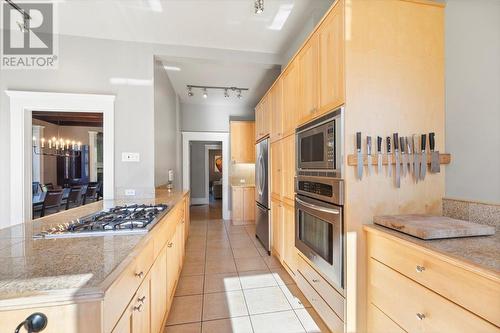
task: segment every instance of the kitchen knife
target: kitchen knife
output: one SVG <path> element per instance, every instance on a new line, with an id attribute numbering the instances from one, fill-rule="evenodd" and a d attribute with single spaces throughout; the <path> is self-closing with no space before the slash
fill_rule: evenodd
<path id="1" fill-rule="evenodd" d="M 371 136 L 367 136 L 367 153 L 368 171 L 368 175 L 371 175 L 372 173 L 372 140 Z"/>
<path id="2" fill-rule="evenodd" d="M 426 143 L 426 134 L 422 134 L 421 137 L 421 149 L 420 178 L 422 180 L 424 180 L 426 175 L 427 165 Z"/>
<path id="3" fill-rule="evenodd" d="M 405 137 L 405 141 L 407 149 L 407 153 L 409 169 L 409 172 L 410 178 L 413 173 L 413 147 L 412 140 L 409 139 L 409 137 Z"/>
<path id="4" fill-rule="evenodd" d="M 406 147 L 404 137 L 400 137 L 400 149 L 401 153 L 402 171 L 402 176 L 406 177 L 407 171 L 407 164 Z"/>
<path id="5" fill-rule="evenodd" d="M 399 153 L 399 149 L 398 145 L 399 145 L 398 133 L 394 133 L 393 136 L 394 146 L 395 166 L 395 176 L 396 178 L 395 183 L 397 188 L 400 188 L 400 168 Z"/>
<path id="6" fill-rule="evenodd" d="M 436 133 L 433 132 L 429 133 L 429 145 L 431 153 L 431 165 L 430 172 L 433 173 L 439 173 L 440 171 L 439 151 L 435 151 L 435 134 Z"/>
<path id="7" fill-rule="evenodd" d="M 388 135 L 388 137 L 386 137 L 387 155 L 387 168 L 388 176 L 391 177 L 392 175 L 392 164 L 391 145 L 391 139 Z"/>
<path id="8" fill-rule="evenodd" d="M 356 135 L 356 139 L 357 159 L 357 171 L 358 179 L 360 180 L 362 179 L 363 169 L 363 157 L 361 151 L 361 132 L 357 132 Z"/>
<path id="9" fill-rule="evenodd" d="M 419 139 L 418 135 L 414 134 L 412 138 L 413 142 L 414 156 L 414 172 L 415 182 L 418 183 L 420 170 L 420 160 L 419 147 L 420 147 L 419 143 Z"/>
<path id="10" fill-rule="evenodd" d="M 377 137 L 377 172 L 379 175 L 382 171 L 382 137 L 378 136 Z"/>

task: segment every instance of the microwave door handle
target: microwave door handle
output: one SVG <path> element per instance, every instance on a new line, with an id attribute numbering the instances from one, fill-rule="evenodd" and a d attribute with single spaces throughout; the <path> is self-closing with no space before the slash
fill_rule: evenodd
<path id="1" fill-rule="evenodd" d="M 337 215 L 340 214 L 340 211 L 336 209 L 333 209 L 319 206 L 309 203 L 306 202 L 298 198 L 296 198 L 296 201 L 302 205 L 311 209 L 312 209 L 326 213 L 333 214 Z"/>

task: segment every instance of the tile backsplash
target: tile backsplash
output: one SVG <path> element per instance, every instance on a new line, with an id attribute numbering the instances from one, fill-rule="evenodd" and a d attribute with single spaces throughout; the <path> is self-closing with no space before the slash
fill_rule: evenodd
<path id="1" fill-rule="evenodd" d="M 230 185 L 237 185 L 241 184 L 240 180 L 244 180 L 245 185 L 255 185 L 255 164 L 231 164 L 230 181 Z"/>
<path id="2" fill-rule="evenodd" d="M 443 198 L 443 215 L 453 218 L 494 226 L 498 230 L 500 230 L 500 204 L 491 204 L 469 201 L 446 198 Z"/>

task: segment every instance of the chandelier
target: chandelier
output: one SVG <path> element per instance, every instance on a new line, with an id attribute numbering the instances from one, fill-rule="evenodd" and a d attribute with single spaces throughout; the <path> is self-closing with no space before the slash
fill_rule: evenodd
<path id="1" fill-rule="evenodd" d="M 80 156 L 81 150 L 81 142 L 76 142 L 73 140 L 66 139 L 53 137 L 53 138 L 46 141 L 44 137 L 39 140 L 34 136 L 33 139 L 33 152 L 38 155 L 52 156 L 67 157 L 76 157 Z"/>

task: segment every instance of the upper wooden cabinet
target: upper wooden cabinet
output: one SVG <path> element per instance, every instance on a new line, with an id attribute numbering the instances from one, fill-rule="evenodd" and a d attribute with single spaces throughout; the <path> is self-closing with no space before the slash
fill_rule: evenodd
<path id="1" fill-rule="evenodd" d="M 299 79 L 298 66 L 293 61 L 287 68 L 283 76 L 283 104 L 282 102 L 283 110 L 282 114 L 283 124 L 283 136 L 287 136 L 294 133 L 296 126 L 298 122 L 299 86 Z"/>
<path id="2" fill-rule="evenodd" d="M 291 135 L 284 138 L 281 142 L 281 196 L 283 197 L 283 201 L 293 204 L 295 199 L 295 191 L 294 187 L 295 183 L 295 135 Z"/>
<path id="3" fill-rule="evenodd" d="M 299 72 L 299 99 L 300 97 L 298 121 L 301 123 L 306 121 L 313 117 L 318 112 L 319 96 L 319 40 L 317 35 L 313 35 L 303 48 L 298 56 Z"/>
<path id="4" fill-rule="evenodd" d="M 270 144 L 270 177 L 271 179 L 270 183 L 271 187 L 271 196 L 276 198 L 281 199 L 282 193 L 282 169 L 281 171 L 282 165 L 282 141 L 278 141 Z"/>
<path id="5" fill-rule="evenodd" d="M 266 136 L 270 134 L 270 130 L 271 112 L 272 104 L 269 95 L 266 95 L 258 105 L 255 109 L 256 126 L 255 127 L 255 140 L 257 141 Z"/>
<path id="6" fill-rule="evenodd" d="M 231 121 L 230 124 L 231 148 L 231 161 L 234 163 L 255 163 L 255 149 L 254 140 L 255 126 L 255 122 L 251 121 Z"/>
<path id="7" fill-rule="evenodd" d="M 329 111 L 343 104 L 345 100 L 344 69 L 344 1 L 337 1 L 335 6 L 320 26 L 317 35 L 319 42 L 319 98 L 319 114 Z"/>
<path id="8" fill-rule="evenodd" d="M 278 79 L 275 83 L 271 89 L 269 94 L 271 101 L 271 107 L 270 111 L 271 115 L 271 127 L 270 136 L 271 142 L 281 139 L 283 136 L 283 89 L 282 80 Z"/>

